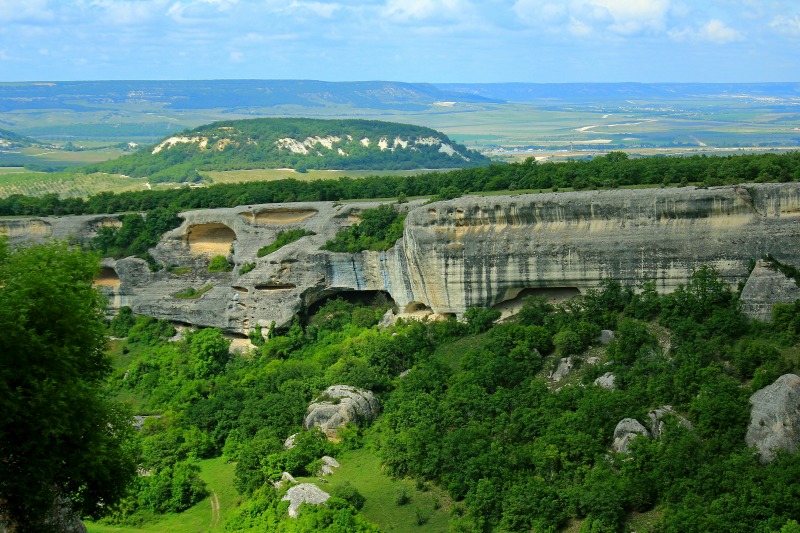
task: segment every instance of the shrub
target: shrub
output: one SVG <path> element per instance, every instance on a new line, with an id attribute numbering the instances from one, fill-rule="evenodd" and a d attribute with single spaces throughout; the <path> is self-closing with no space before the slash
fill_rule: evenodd
<path id="1" fill-rule="evenodd" d="M 212 258 L 208 267 L 208 272 L 214 273 L 221 272 L 230 272 L 233 268 L 233 264 L 229 263 L 226 257 L 221 255 L 217 255 Z"/>
<path id="2" fill-rule="evenodd" d="M 243 275 L 255 269 L 257 263 L 253 262 L 249 262 L 247 263 L 246 263 L 241 266 L 239 271 L 239 275 Z"/>
<path id="3" fill-rule="evenodd" d="M 347 481 L 343 485 L 334 487 L 330 492 L 331 496 L 340 498 L 346 501 L 356 509 L 359 510 L 364 506 L 366 499 L 356 488 L 351 486 Z"/>
<path id="4" fill-rule="evenodd" d="M 257 252 L 257 257 L 261 258 L 270 254 L 285 246 L 306 236 L 311 236 L 316 234 L 312 231 L 308 231 L 303 229 L 294 229 L 296 230 L 279 231 L 274 242 L 261 248 Z"/>

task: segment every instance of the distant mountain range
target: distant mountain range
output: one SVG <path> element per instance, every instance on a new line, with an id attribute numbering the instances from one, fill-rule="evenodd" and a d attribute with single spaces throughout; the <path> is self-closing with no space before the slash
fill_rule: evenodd
<path id="1" fill-rule="evenodd" d="M 194 181 L 200 178 L 198 170 L 222 170 L 270 168 L 360 170 L 395 170 L 460 168 L 485 165 L 491 162 L 488 158 L 453 141 L 441 132 L 421 126 L 369 120 L 332 120 L 289 118 L 265 118 L 217 122 L 168 137 L 131 155 L 85 167 L 85 172 L 102 172 L 147 178 L 153 181 Z"/>
<path id="2" fill-rule="evenodd" d="M 173 110 L 216 109 L 231 111 L 282 106 L 297 106 L 317 108 L 332 106 L 346 106 L 363 109 L 421 110 L 442 102 L 482 103 L 527 102 L 579 102 L 628 99 L 665 100 L 711 96 L 751 96 L 757 98 L 800 98 L 800 83 L 697 84 L 675 83 L 575 83 L 553 84 L 517 83 L 466 84 L 435 84 L 374 81 L 358 82 L 330 82 L 307 80 L 212 80 L 208 81 L 93 81 L 0 83 L 0 112 L 42 109 L 62 109 L 76 111 L 96 111 L 102 109 L 116 109 L 125 104 Z"/>

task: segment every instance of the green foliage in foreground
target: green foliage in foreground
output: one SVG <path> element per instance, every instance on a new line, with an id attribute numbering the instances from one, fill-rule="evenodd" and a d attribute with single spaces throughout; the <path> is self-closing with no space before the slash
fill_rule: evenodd
<path id="1" fill-rule="evenodd" d="M 257 252 L 257 257 L 264 257 L 276 251 L 281 248 L 306 236 L 311 236 L 316 234 L 312 231 L 301 229 L 292 229 L 294 230 L 279 231 L 274 242 L 261 248 Z"/>
<path id="2" fill-rule="evenodd" d="M 98 258 L 58 243 L 17 247 L 9 250 L 4 239 L 0 239 L 0 399 L 0 500 L 3 504 L 3 518 L 13 531 L 19 525 L 19 531 L 47 531 L 54 526 L 42 523 L 47 511 L 60 495 L 69 498 L 77 512 L 84 516 L 100 516 L 108 512 L 124 494 L 135 473 L 137 464 L 137 441 L 126 409 L 106 397 L 102 387 L 112 368 L 103 351 L 106 340 L 103 322 L 104 298 L 91 284 L 99 269 Z"/>
<path id="3" fill-rule="evenodd" d="M 406 217 L 406 213 L 397 211 L 389 204 L 383 204 L 376 208 L 363 210 L 359 215 L 360 222 L 336 234 L 335 238 L 327 242 L 321 249 L 336 252 L 357 253 L 364 250 L 379 251 L 385 251 L 392 247 L 398 239 L 402 237 L 403 229 L 403 223 Z"/>
<path id="4" fill-rule="evenodd" d="M 285 470 L 297 476 L 313 473 L 324 453 L 346 461 L 352 452 L 377 454 L 386 473 L 447 491 L 454 502 L 450 528 L 455 531 L 545 531 L 563 528 L 571 519 L 581 519 L 588 531 L 622 531 L 631 512 L 652 512 L 659 531 L 778 531 L 800 512 L 800 455 L 781 454 L 773 464 L 762 466 L 743 442 L 749 414 L 748 395 L 785 373 L 798 371 L 800 304 L 777 306 L 774 325 L 745 321 L 737 297 L 712 269 L 702 268 L 674 293 L 660 297 L 646 281 L 635 291 L 610 280 L 585 296 L 555 306 L 538 299 L 529 300 L 514 321 L 494 325 L 495 312 L 471 310 L 468 322 L 402 322 L 385 329 L 375 327 L 386 306 L 361 306 L 337 299 L 326 302 L 304 327 L 298 320 L 287 331 L 275 332 L 251 354 L 229 359 L 212 357 L 193 341 L 154 346 L 118 371 L 111 385 L 116 393 L 142 398 L 146 409 L 163 413 L 163 418 L 144 424 L 143 445 L 146 464 L 165 465 L 220 455 L 236 463 L 234 483 L 242 495 L 242 504 L 227 516 L 228 530 L 373 530 L 358 510 L 358 494 L 340 494 L 323 507 L 305 507 L 298 522 L 286 517 L 282 494 L 270 485 Z M 301 430 L 306 406 L 330 385 L 344 383 L 375 391 L 384 411 L 372 428 L 344 428 L 339 443 L 328 442 L 318 432 Z M 647 411 L 668 404 L 693 423 L 690 430 L 669 416 L 660 440 L 635 439 L 629 457 L 608 454 L 615 425 L 627 416 L 648 423 Z M 579 370 L 553 390 L 544 377 L 568 352 Z M 373 491 L 360 485 L 357 492 L 367 497 L 363 509 L 381 527 L 382 514 L 369 506 Z M 614 372 L 618 390 L 611 391 L 592 385 L 605 372 Z M 595 344 L 600 328 L 614 329 L 617 337 L 605 348 Z M 417 495 L 400 508 L 393 502 L 398 491 L 390 491 L 385 500 L 396 509 L 409 509 L 417 505 Z M 297 447 L 285 450 L 284 439 L 295 432 Z M 602 364 L 589 365 L 587 355 L 602 357 Z M 119 520 L 131 523 L 143 507 Z M 416 522 L 423 527 L 428 516 L 422 509 Z"/>

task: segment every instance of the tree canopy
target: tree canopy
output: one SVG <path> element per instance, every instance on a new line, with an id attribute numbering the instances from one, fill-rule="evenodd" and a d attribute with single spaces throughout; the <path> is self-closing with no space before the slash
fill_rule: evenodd
<path id="1" fill-rule="evenodd" d="M 5 503 L 5 516 L 21 530 L 41 531 L 47 529 L 42 519 L 58 497 L 70 498 L 74 511 L 83 516 L 100 516 L 122 496 L 136 469 L 135 440 L 130 420 L 122 408 L 105 397 L 102 388 L 111 368 L 105 353 L 104 298 L 91 284 L 99 268 L 97 257 L 58 243 L 9 248 L 0 240 L 0 398 L 3 408 L 0 412 L 0 501 Z"/>

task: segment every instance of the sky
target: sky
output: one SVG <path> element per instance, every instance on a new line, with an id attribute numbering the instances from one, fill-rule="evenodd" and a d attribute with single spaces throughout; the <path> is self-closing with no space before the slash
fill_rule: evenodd
<path id="1" fill-rule="evenodd" d="M 0 0 L 0 81 L 226 79 L 310 79 L 330 81 L 376 80 L 442 83 L 541 82 L 739 82 L 800 81 L 800 0 L 186 0 Z"/>

